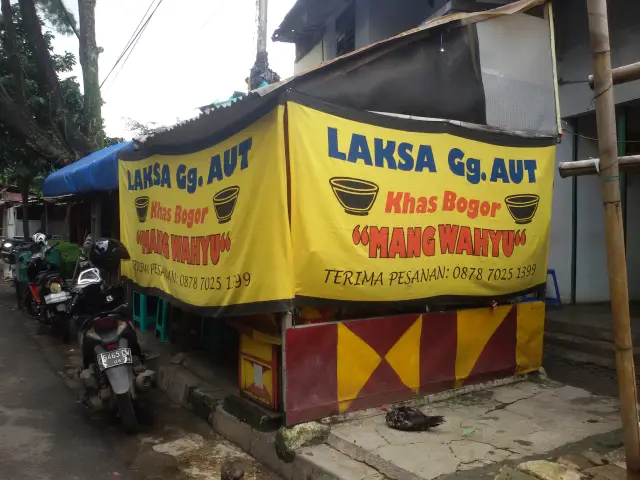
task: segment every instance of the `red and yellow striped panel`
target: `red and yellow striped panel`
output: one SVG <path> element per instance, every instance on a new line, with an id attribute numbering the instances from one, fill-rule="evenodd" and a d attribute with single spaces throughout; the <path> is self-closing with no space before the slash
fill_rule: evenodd
<path id="1" fill-rule="evenodd" d="M 469 309 L 449 312 L 385 317 L 297 327 L 287 331 L 286 352 L 287 383 L 286 394 L 286 413 L 287 425 L 404 400 L 461 386 L 534 370 L 541 366 L 544 323 L 544 302 L 530 302 L 511 306 Z"/>

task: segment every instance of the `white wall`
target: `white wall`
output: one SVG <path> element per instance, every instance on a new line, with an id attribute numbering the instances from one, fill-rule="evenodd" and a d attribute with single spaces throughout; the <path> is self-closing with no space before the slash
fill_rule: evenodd
<path id="1" fill-rule="evenodd" d="M 16 211 L 15 207 L 10 207 L 5 209 L 5 235 L 8 237 L 12 237 L 16 236 L 15 227 L 16 220 L 15 219 L 16 215 Z"/>
<path id="2" fill-rule="evenodd" d="M 610 299 L 606 253 L 604 219 L 600 183 L 598 176 L 583 176 L 577 178 L 577 238 L 576 261 L 576 303 L 583 303 L 607 301 Z M 577 159 L 598 158 L 597 142 L 581 137 L 577 137 L 578 144 Z M 594 138 L 597 137 L 595 115 L 590 115 L 579 118 L 578 129 L 578 134 Z"/>
<path id="3" fill-rule="evenodd" d="M 567 132 L 563 137 L 561 143 L 557 146 L 555 161 L 556 165 L 554 179 L 550 241 L 548 268 L 555 270 L 562 303 L 569 303 L 571 298 L 572 230 L 573 182 L 571 178 L 564 179 L 559 176 L 557 165 L 562 162 L 572 161 L 575 136 Z M 555 294 L 552 283 L 551 277 L 547 277 L 547 294 L 553 298 Z M 570 132 L 574 131 L 571 126 L 567 124 L 566 129 Z"/>
<path id="4" fill-rule="evenodd" d="M 294 64 L 294 74 L 298 74 L 310 69 L 314 67 L 323 62 L 323 40 L 321 39 L 304 57 Z"/>
<path id="5" fill-rule="evenodd" d="M 41 227 L 41 220 L 29 220 L 29 230 L 31 236 Z M 24 236 L 23 229 L 23 224 L 22 220 L 17 220 L 15 227 L 15 236 L 21 237 Z"/>

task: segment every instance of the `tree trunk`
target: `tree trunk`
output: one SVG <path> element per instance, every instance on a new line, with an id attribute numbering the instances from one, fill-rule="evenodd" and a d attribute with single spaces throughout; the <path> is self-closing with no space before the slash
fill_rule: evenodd
<path id="1" fill-rule="evenodd" d="M 25 99 L 24 78 L 20 59 L 17 54 L 16 39 L 16 32 L 12 14 L 10 0 L 1 0 L 1 10 L 4 20 L 5 32 L 4 43 L 10 70 L 13 77 L 14 91 L 14 101 L 21 106 L 25 106 Z"/>
<path id="2" fill-rule="evenodd" d="M 18 183 L 19 183 L 20 192 L 22 197 L 23 221 L 23 236 L 25 239 L 30 237 L 28 208 L 29 194 L 30 182 L 24 178 L 20 178 Z"/>
<path id="3" fill-rule="evenodd" d="M 102 99 L 100 93 L 98 59 L 100 51 L 96 43 L 95 26 L 95 12 L 96 0 L 78 0 L 80 32 L 79 39 L 79 58 L 83 73 L 84 95 L 84 110 L 85 122 L 83 126 L 83 134 L 97 146 L 102 147 L 101 128 L 102 123 L 101 114 Z"/>
<path id="4" fill-rule="evenodd" d="M 40 20 L 33 0 L 19 0 L 19 4 L 22 15 L 24 29 L 34 56 L 40 84 L 49 95 L 53 110 L 52 114 L 56 128 L 62 135 L 61 142 L 79 159 L 89 154 L 93 149 L 87 138 L 83 136 L 76 124 L 73 116 L 66 107 L 66 104 L 52 60 L 42 33 Z"/>
<path id="5" fill-rule="evenodd" d="M 10 99 L 5 89 L 0 84 L 0 122 L 4 124 L 11 133 L 24 139 L 27 145 L 39 154 L 56 164 L 70 157 L 70 153 L 53 142 L 49 136 L 41 129 L 29 114 L 25 107 L 20 107 Z"/>

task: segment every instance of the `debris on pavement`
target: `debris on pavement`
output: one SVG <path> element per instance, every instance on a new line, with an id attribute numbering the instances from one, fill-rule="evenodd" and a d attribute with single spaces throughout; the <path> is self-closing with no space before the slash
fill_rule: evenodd
<path id="1" fill-rule="evenodd" d="M 519 464 L 516 469 L 506 466 L 502 467 L 494 480 L 627 480 L 623 454 L 620 449 L 603 456 L 592 450 L 588 450 L 580 454 L 570 454 L 559 457 L 555 462 L 544 460 L 528 461 Z M 610 458 L 616 458 L 616 464 L 609 463 Z"/>
<path id="2" fill-rule="evenodd" d="M 416 408 L 409 406 L 403 406 L 395 408 L 391 408 L 387 413 L 385 418 L 387 426 L 393 429 L 404 431 L 426 431 L 436 427 L 444 423 L 444 417 L 440 416 L 434 416 L 426 415 Z"/>
<path id="3" fill-rule="evenodd" d="M 221 480 L 242 480 L 244 476 L 244 466 L 240 461 L 236 460 L 226 460 L 222 465 L 220 471 L 220 476 Z"/>
<path id="4" fill-rule="evenodd" d="M 587 477 L 576 471 L 564 465 L 552 462 L 541 460 L 538 461 L 533 461 L 525 462 L 519 465 L 518 469 L 524 472 L 532 475 L 539 480 L 581 480 Z"/>

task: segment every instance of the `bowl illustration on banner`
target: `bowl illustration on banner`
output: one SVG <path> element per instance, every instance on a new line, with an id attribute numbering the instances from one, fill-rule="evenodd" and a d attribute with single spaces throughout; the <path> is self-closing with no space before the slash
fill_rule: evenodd
<path id="1" fill-rule="evenodd" d="M 516 224 L 527 224 L 531 222 L 537 210 L 539 202 L 539 196 L 534 194 L 517 194 L 508 196 L 505 198 L 505 202 L 509 211 Z"/>
<path id="2" fill-rule="evenodd" d="M 147 216 L 149 204 L 149 196 L 142 196 L 135 199 L 135 206 L 139 222 L 141 223 L 145 223 Z"/>
<path id="3" fill-rule="evenodd" d="M 222 224 L 228 222 L 231 218 L 235 208 L 241 187 L 235 186 L 230 186 L 216 193 L 213 197 L 213 203 L 216 215 L 218 219 L 218 223 Z"/>
<path id="4" fill-rule="evenodd" d="M 377 197 L 379 190 L 378 185 L 372 182 L 361 179 L 345 177 L 334 177 L 330 179 L 330 184 L 336 197 L 346 213 L 351 215 L 364 216 L 368 215 Z"/>

